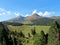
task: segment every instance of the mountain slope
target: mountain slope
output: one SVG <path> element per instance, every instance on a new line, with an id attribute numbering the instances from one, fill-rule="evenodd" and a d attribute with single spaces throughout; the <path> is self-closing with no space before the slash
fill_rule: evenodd
<path id="1" fill-rule="evenodd" d="M 30 16 L 27 16 L 25 20 L 28 20 L 26 21 L 31 20 L 32 20 L 40 18 L 42 18 L 42 17 L 35 13 Z"/>
<path id="2" fill-rule="evenodd" d="M 21 16 L 19 16 L 17 17 L 9 20 L 6 22 L 12 22 L 19 23 L 23 22 L 25 17 Z"/>
<path id="3" fill-rule="evenodd" d="M 53 23 L 54 19 L 46 18 L 39 18 L 41 19 L 32 20 L 33 24 L 38 25 L 51 25 Z"/>
<path id="4" fill-rule="evenodd" d="M 49 17 L 52 19 L 60 19 L 60 16 L 51 16 L 53 17 Z"/>
<path id="5" fill-rule="evenodd" d="M 38 14 L 35 13 L 30 16 L 25 17 L 21 16 L 19 16 L 15 18 L 9 20 L 6 22 L 18 23 L 28 24 L 39 25 L 51 25 L 55 19 L 56 20 L 60 23 L 60 16 L 47 17 L 43 17 L 38 15 Z"/>
<path id="6" fill-rule="evenodd" d="M 33 24 L 32 20 L 36 20 L 40 18 L 41 18 L 43 17 L 38 15 L 38 14 L 35 13 L 30 16 L 28 16 L 26 17 L 24 22 L 22 23 L 27 24 Z"/>

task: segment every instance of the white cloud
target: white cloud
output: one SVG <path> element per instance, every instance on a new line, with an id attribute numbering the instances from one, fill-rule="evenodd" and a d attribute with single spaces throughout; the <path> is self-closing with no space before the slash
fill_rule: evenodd
<path id="1" fill-rule="evenodd" d="M 23 17 L 25 17 L 29 16 L 29 14 L 27 14 Z"/>
<path id="2" fill-rule="evenodd" d="M 0 15 L 2 15 L 1 13 Z"/>
<path id="3" fill-rule="evenodd" d="M 11 11 L 6 10 L 2 8 L 0 8 L 0 15 L 11 15 Z"/>
<path id="4" fill-rule="evenodd" d="M 37 13 L 37 10 L 34 10 L 32 13 L 32 14 Z"/>
<path id="5" fill-rule="evenodd" d="M 1 12 L 3 13 L 0 13 L 1 16 L 6 14 L 4 13 L 6 12 Z"/>
<path id="6" fill-rule="evenodd" d="M 46 11 L 45 11 L 43 15 L 44 16 L 48 16 L 53 13 Z"/>
<path id="7" fill-rule="evenodd" d="M 49 16 L 55 14 L 55 12 L 51 12 L 47 11 L 43 12 L 41 11 L 37 12 L 37 10 L 35 10 L 31 13 L 33 14 L 36 13 L 41 16 Z"/>
<path id="8" fill-rule="evenodd" d="M 21 15 L 21 14 L 17 12 L 13 12 L 8 10 L 6 10 L 2 8 L 0 8 L 0 16 L 4 16 L 8 15 L 6 16 L 11 15 L 15 15 L 16 17 L 20 15 Z"/>
<path id="9" fill-rule="evenodd" d="M 10 15 L 11 15 L 11 11 L 7 11 L 7 14 Z"/>
<path id="10" fill-rule="evenodd" d="M 6 11 L 2 8 L 0 8 L 0 12 Z"/>
<path id="11" fill-rule="evenodd" d="M 50 16 L 54 14 L 55 14 L 55 12 L 51 12 L 45 11 L 43 14 L 43 16 Z"/>
<path id="12" fill-rule="evenodd" d="M 3 12 L 2 15 L 5 15 L 7 13 Z"/>
<path id="13" fill-rule="evenodd" d="M 44 14 L 41 12 L 36 13 L 41 16 Z"/>
<path id="14" fill-rule="evenodd" d="M 20 16 L 20 13 L 15 12 L 14 15 L 15 13 L 16 17 Z"/>

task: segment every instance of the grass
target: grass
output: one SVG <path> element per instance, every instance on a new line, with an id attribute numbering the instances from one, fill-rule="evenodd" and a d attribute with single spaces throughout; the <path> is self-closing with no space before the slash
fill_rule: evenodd
<path id="1" fill-rule="evenodd" d="M 33 30 L 34 28 L 35 27 L 37 33 L 40 33 L 41 29 L 42 30 L 46 33 L 47 33 L 50 27 L 50 26 L 30 26 L 26 25 L 20 26 L 14 26 L 10 25 L 8 26 L 9 30 L 14 31 L 20 32 L 21 31 L 26 35 L 31 32 L 32 28 Z"/>
<path id="2" fill-rule="evenodd" d="M 51 26 L 35 26 L 37 25 L 30 26 L 26 25 L 20 26 L 15 26 L 9 25 L 7 26 L 10 31 L 17 31 L 18 32 L 22 31 L 25 35 L 26 36 L 28 36 L 28 33 L 31 33 L 31 30 L 34 29 L 34 26 L 36 31 L 39 35 L 41 30 L 42 30 L 46 33 L 47 33 L 50 27 Z M 32 36 L 31 38 L 27 39 L 29 40 L 29 43 L 28 43 L 25 41 L 24 45 L 34 45 L 34 41 Z M 1 27 L 0 27 L 1 30 L 3 28 Z"/>

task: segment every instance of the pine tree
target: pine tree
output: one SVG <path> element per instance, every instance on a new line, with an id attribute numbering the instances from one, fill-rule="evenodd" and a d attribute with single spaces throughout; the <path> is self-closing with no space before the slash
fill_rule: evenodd
<path id="1" fill-rule="evenodd" d="M 31 34 L 34 35 L 36 34 L 35 27 L 33 27 L 35 28 L 31 30 Z"/>
<path id="2" fill-rule="evenodd" d="M 46 44 L 48 43 L 48 34 L 49 33 L 45 34 Z"/>
<path id="3" fill-rule="evenodd" d="M 0 45 L 3 45 L 3 33 L 2 35 L 3 25 L 1 21 L 0 24 Z"/>
<path id="4" fill-rule="evenodd" d="M 21 30 L 19 34 L 21 38 L 22 36 L 24 39 L 25 36 Z"/>
<path id="5" fill-rule="evenodd" d="M 28 33 L 28 37 L 31 37 L 30 33 Z"/>
<path id="6" fill-rule="evenodd" d="M 17 40 L 15 36 L 14 39 L 14 44 L 17 45 Z"/>
<path id="7" fill-rule="evenodd" d="M 40 35 L 37 40 L 36 40 L 34 44 L 37 45 L 46 45 L 46 40 L 44 31 L 42 31 L 41 30 Z"/>
<path id="8" fill-rule="evenodd" d="M 12 39 L 11 41 L 9 38 L 9 30 L 6 25 L 2 24 L 3 29 L 2 32 L 2 39 L 1 37 L 2 43 L 1 41 L 2 45 L 13 45 Z"/>
<path id="9" fill-rule="evenodd" d="M 0 22 L 0 27 L 1 25 L 0 29 L 1 29 L 0 35 L 1 34 L 0 38 L 1 44 L 2 45 L 9 45 L 8 36 L 8 29 L 5 25 L 4 27 L 4 24 Z M 5 44 L 3 44 L 3 43 L 4 43 Z"/>
<path id="10" fill-rule="evenodd" d="M 40 45 L 46 45 L 46 40 L 44 31 L 41 31 L 40 36 Z"/>
<path id="11" fill-rule="evenodd" d="M 60 44 L 60 26 L 56 20 L 52 25 L 50 29 L 49 28 L 48 37 L 48 45 L 60 45 L 59 42 Z"/>

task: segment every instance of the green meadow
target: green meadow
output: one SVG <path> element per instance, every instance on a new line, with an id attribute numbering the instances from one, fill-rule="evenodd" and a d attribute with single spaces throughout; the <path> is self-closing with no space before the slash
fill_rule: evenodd
<path id="1" fill-rule="evenodd" d="M 29 26 L 29 25 L 17 26 L 7 25 L 9 26 L 7 26 L 10 31 L 15 31 L 20 32 L 21 31 L 26 35 L 31 32 L 32 29 L 33 31 L 34 27 L 35 27 L 36 33 L 40 33 L 41 29 L 42 30 L 46 33 L 47 33 L 50 27 L 51 26 L 36 26 L 37 25 Z"/>
<path id="2" fill-rule="evenodd" d="M 60 25 L 58 24 L 58 22 L 54 22 L 52 26 L 40 26 L 40 25 L 21 25 L 20 27 L 19 25 L 4 25 L 2 23 L 0 24 L 0 40 L 1 42 L 0 42 L 0 45 L 4 44 L 3 45 L 50 45 L 51 43 L 52 45 L 59 44 L 59 43 L 56 43 L 54 44 L 54 42 L 59 42 L 60 40 L 58 40 L 58 39 L 60 39 L 59 37 L 59 34 L 60 34 Z M 55 39 L 57 39 L 57 41 Z M 57 38 L 56 38 L 57 37 Z M 3 40 L 2 40 L 3 39 Z M 53 39 L 54 39 L 54 40 Z M 53 43 L 53 44 L 52 43 Z"/>
<path id="3" fill-rule="evenodd" d="M 34 45 L 34 40 L 37 39 L 40 34 L 40 30 L 41 32 L 42 30 L 46 33 L 47 33 L 50 27 L 51 26 L 38 26 L 34 25 L 32 26 L 28 25 L 16 26 L 9 25 L 7 26 L 9 30 L 14 32 L 15 31 L 19 32 L 22 31 L 26 37 L 28 37 L 28 33 L 31 33 L 31 30 L 33 30 L 35 26 L 35 30 L 38 35 L 34 37 L 36 38 L 34 39 L 33 37 L 29 38 L 29 42 L 27 43 L 26 41 L 28 40 L 25 41 L 24 45 Z"/>

